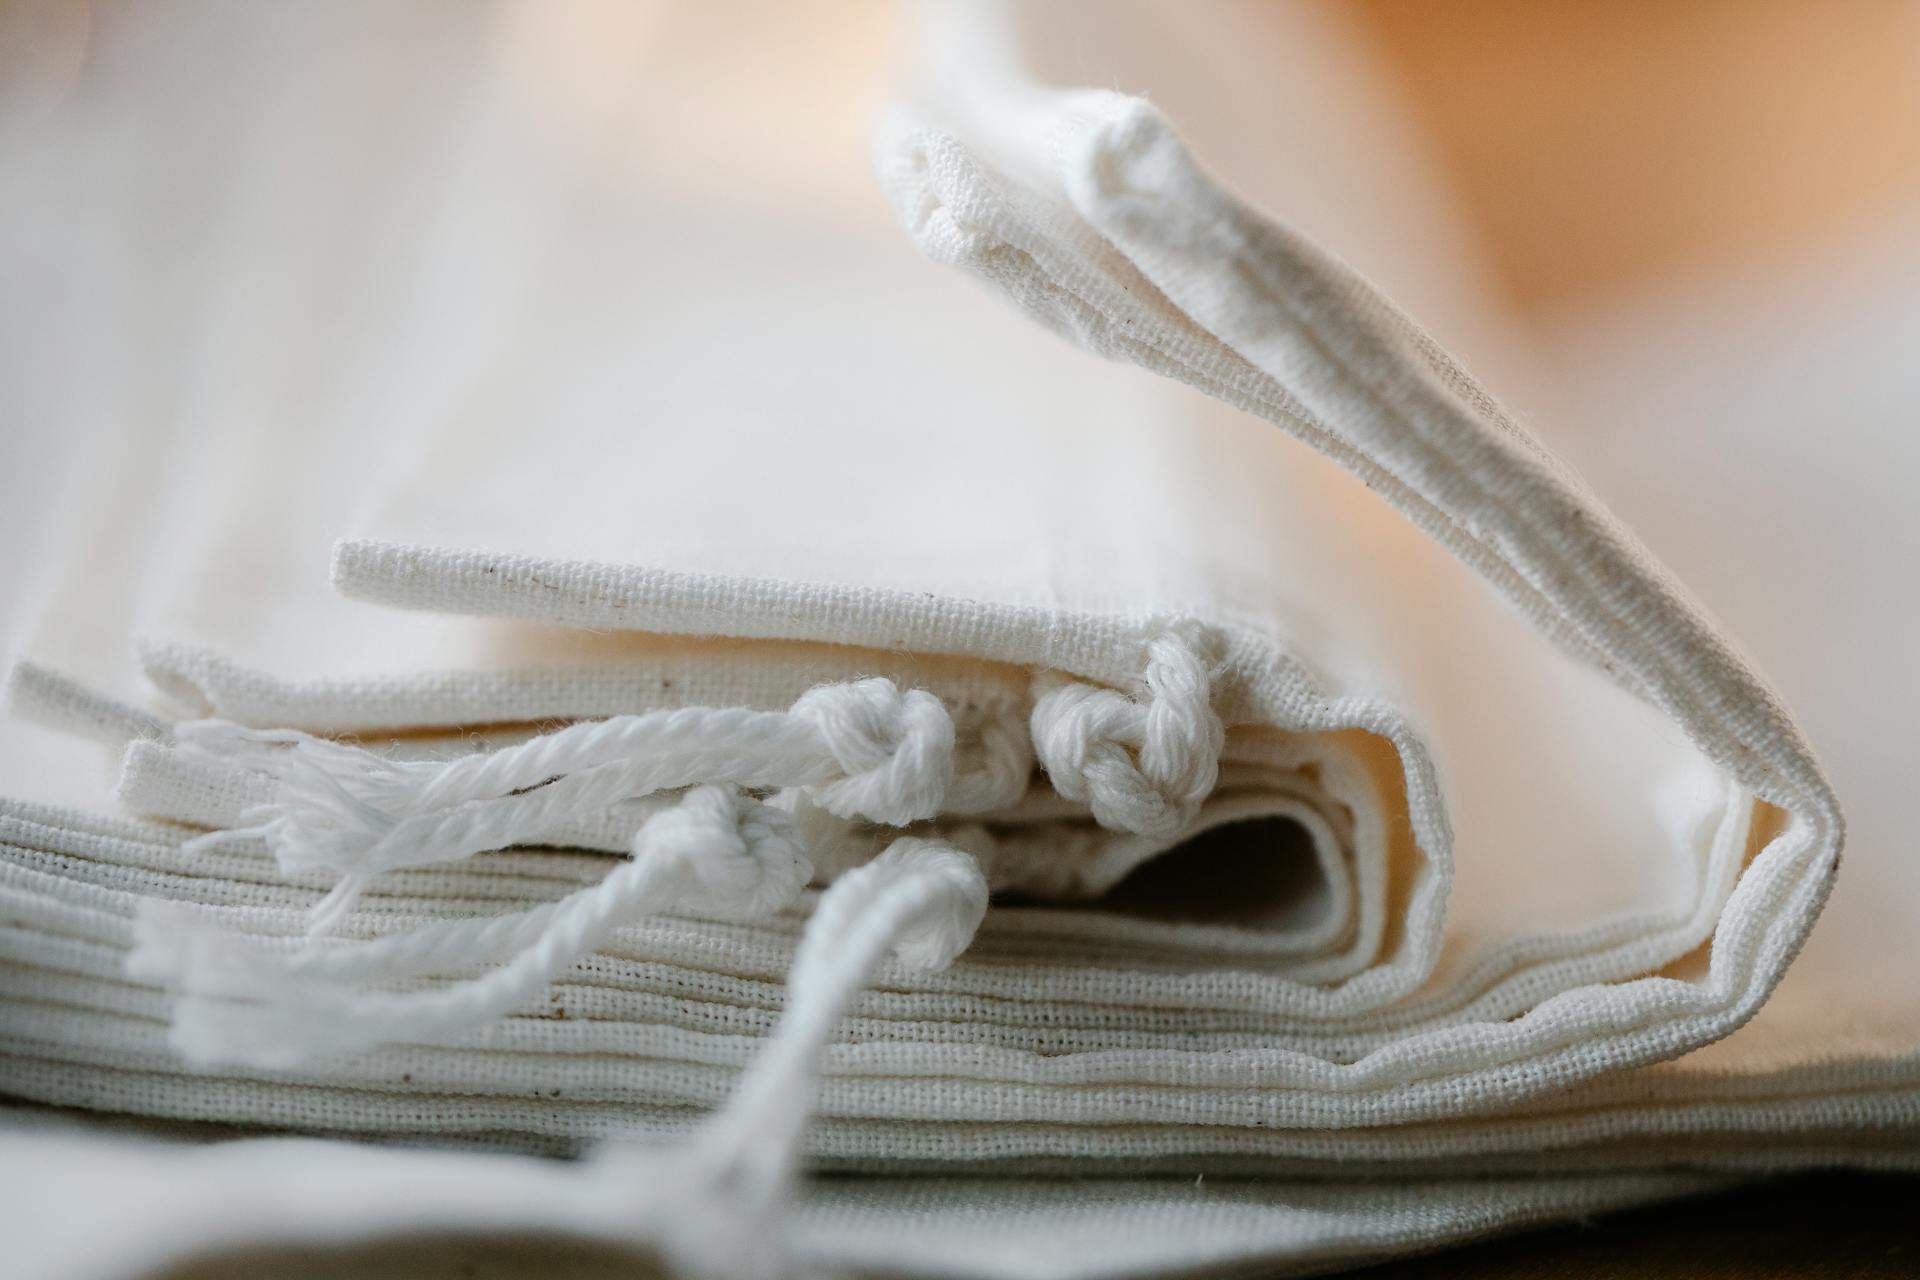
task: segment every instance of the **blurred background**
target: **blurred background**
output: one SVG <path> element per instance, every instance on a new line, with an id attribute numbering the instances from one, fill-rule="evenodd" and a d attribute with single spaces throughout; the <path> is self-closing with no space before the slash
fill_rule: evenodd
<path id="1" fill-rule="evenodd" d="M 1365 0 L 1352 8 L 1356 24 L 1407 103 L 1484 245 L 1503 296 L 1521 313 L 1542 325 L 1665 281 L 1726 275 L 1811 259 L 1852 239 L 1911 227 L 1920 202 L 1920 9 L 1905 0 L 1696 0 L 1544 5 L 1518 0 Z"/>

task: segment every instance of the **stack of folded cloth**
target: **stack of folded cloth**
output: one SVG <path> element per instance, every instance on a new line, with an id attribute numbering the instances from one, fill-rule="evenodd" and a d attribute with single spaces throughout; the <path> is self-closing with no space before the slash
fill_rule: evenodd
<path id="1" fill-rule="evenodd" d="M 1651 556 L 1445 353 L 1349 269 L 1212 178 L 1160 111 L 1116 93 L 1043 90 L 1016 69 L 1024 28 L 956 9 L 878 139 L 880 187 L 840 150 L 863 93 L 781 80 L 791 45 L 861 51 L 872 15 L 735 32 L 682 10 L 640 40 L 566 45 L 567 22 L 518 11 L 471 101 L 426 110 L 406 40 L 356 88 L 256 84 L 353 144 L 284 161 L 271 132 L 242 136 L 237 225 L 206 230 L 195 317 L 121 335 L 167 376 L 168 427 L 110 403 L 65 546 L 10 692 L 16 715 L 113 749 L 113 798 L 77 770 L 66 738 L 15 731 L 0 822 L 0 1091 L 41 1105 L 257 1129 L 603 1154 L 633 1219 L 699 1265 L 787 1247 L 773 1227 L 795 1172 L 1117 1179 L 1080 1203 L 1152 1202 L 1170 1177 L 1377 1178 L 1387 1201 L 1341 1201 L 1367 1237 L 1394 1247 L 1711 1184 L 1696 1173 L 1913 1162 L 1920 1096 L 1910 1012 L 1831 950 L 1751 1027 L 1835 884 L 1842 811 L 1789 712 Z M 451 139 L 468 118 L 519 130 L 520 181 Z M 1255 1231 L 1228 1253 L 1167 1254 L 1161 1265 L 1271 1258 Z M 449 156 L 433 186 L 401 162 L 420 146 Z M 332 209 L 350 171 L 401 171 Z M 128 74 L 182 74 L 135 40 Z M 149 698 L 115 664 L 130 631 Z M 1581 1174 L 1517 1195 L 1500 1177 Z M 315 44 L 284 17 L 255 38 Z M 370 242 L 340 275 L 324 247 Z"/>

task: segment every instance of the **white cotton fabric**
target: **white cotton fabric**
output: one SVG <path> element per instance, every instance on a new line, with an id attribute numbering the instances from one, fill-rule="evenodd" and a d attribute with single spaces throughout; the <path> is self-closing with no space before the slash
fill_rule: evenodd
<path id="1" fill-rule="evenodd" d="M 1566 470 L 1358 276 L 1209 177 L 1190 154 L 1439 310 L 1475 352 L 1502 346 L 1468 284 L 1409 258 L 1381 194 L 1423 191 L 1416 177 L 1330 172 L 1310 142 L 1271 166 L 1182 64 L 1232 56 L 1261 11 L 1228 9 L 1172 58 L 1122 9 L 1099 37 L 958 9 L 926 18 L 936 52 L 880 127 L 869 173 L 863 111 L 887 82 L 886 21 L 866 9 L 749 31 L 682 10 L 583 17 L 512 6 L 485 15 L 379 19 L 383 56 L 345 87 L 327 76 L 375 38 L 313 14 L 240 24 L 258 64 L 305 70 L 217 90 L 198 85 L 192 10 L 131 14 L 106 25 L 103 83 L 211 120 L 231 93 L 335 148 L 287 150 L 273 129 L 206 135 L 82 92 L 83 187 L 116 197 L 77 225 L 12 216 L 59 252 L 115 244 L 149 306 L 194 300 L 186 322 L 119 309 L 106 381 L 54 369 L 32 385 L 97 441 L 56 521 L 10 689 L 16 711 L 60 730 L 10 729 L 0 828 L 0 1090 L 34 1102 L 157 1119 L 565 1152 L 620 1135 L 674 1142 L 728 1097 L 786 1003 L 783 981 L 811 902 L 760 924 L 640 920 L 503 1023 L 283 1069 L 194 1069 L 168 1040 L 169 995 L 125 973 L 140 905 L 180 901 L 217 926 L 291 948 L 331 880 L 282 870 L 257 842 L 181 849 L 273 796 L 265 777 L 177 749 L 172 725 L 201 717 L 356 736 L 410 759 L 489 749 L 565 721 L 705 704 L 782 711 L 813 685 L 878 674 L 941 698 L 970 768 L 1016 739 L 1022 785 L 914 828 L 968 849 L 1003 896 L 963 960 L 935 976 L 888 965 L 825 1050 L 807 1165 L 888 1179 L 808 1193 L 798 1237 L 819 1260 L 1011 1276 L 1322 1263 L 1708 1185 L 1659 1171 L 1911 1166 L 1920 1116 L 1920 1038 L 1885 921 L 1909 903 L 1884 734 L 1837 752 L 1855 837 L 1828 929 L 1764 1009 L 1834 881 L 1840 810 L 1792 717 L 1700 611 Z M 1173 830 L 1111 830 L 1036 709 L 1052 690 L 1141 703 L 1150 648 L 1172 641 L 1202 656 L 1224 733 L 1218 781 Z M 1654 439 L 1627 455 L 1678 459 L 1635 510 L 1782 677 L 1840 745 L 1867 731 L 1884 667 L 1810 677 L 1833 637 L 1768 582 L 1721 587 L 1751 513 L 1695 508 L 1713 457 Z M 654 802 L 589 815 L 537 849 L 382 875 L 342 929 L 347 945 L 428 921 L 522 909 L 600 880 Z M 1137 868 L 1209 829 L 1267 841 L 1285 875 L 1250 917 L 1171 919 L 1087 905 Z M 164 212 L 173 180 L 130 174 L 124 149 L 153 146 L 236 182 L 183 263 L 125 245 L 117 219 Z M 1133 1179 L 1293 1175 L 1393 1180 L 1328 1195 L 1283 1183 L 1221 1207 L 1155 1182 L 1036 1182 L 1056 1174 Z M 1146 81 L 1165 102 L 1037 88 L 1020 66 L 1058 67 L 1065 41 Z M 823 882 L 878 851 L 886 830 L 840 822 L 811 829 Z M 847 69 L 791 92 L 795 40 Z M 119 816 L 74 737 L 110 743 Z M 64 174 L 44 143 L 14 142 L 16 173 Z M 1914 610 L 1880 594 L 1874 637 L 1910 632 Z M 568 1217 L 542 1192 L 527 1215 L 594 1235 L 606 1219 Z M 1338 36 L 1295 14 L 1301 46 L 1342 56 Z M 1839 561 L 1861 530 L 1811 520 Z M 1637 366 L 1584 370 L 1613 399 Z M 1441 1179 L 1551 1172 L 1527 1185 Z M 1594 469 L 1611 494 L 1645 479 Z"/>

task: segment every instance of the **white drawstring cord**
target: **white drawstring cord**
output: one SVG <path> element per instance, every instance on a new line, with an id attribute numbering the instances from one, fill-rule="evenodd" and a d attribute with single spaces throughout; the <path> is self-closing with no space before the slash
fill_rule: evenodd
<path id="1" fill-rule="evenodd" d="M 136 917 L 128 973 L 177 992 L 171 1041 L 189 1060 L 273 1067 L 403 1039 L 429 1040 L 483 1026 L 533 1002 L 549 983 L 623 924 L 646 914 L 676 909 L 731 918 L 760 918 L 793 903 L 813 872 L 793 837 L 787 815 L 724 787 L 706 786 L 690 790 L 679 805 L 656 814 L 636 833 L 632 857 L 599 883 L 557 902 L 505 917 L 440 922 L 406 934 L 351 946 L 312 945 L 291 954 L 267 952 L 205 927 L 171 903 L 147 903 Z M 402 994 L 357 990 L 351 985 L 443 973 L 504 959 L 502 967 L 446 989 Z"/>
<path id="2" fill-rule="evenodd" d="M 1226 731 L 1211 703 L 1211 673 L 1195 645 L 1176 633 L 1166 633 L 1148 642 L 1144 699 L 1046 672 L 1035 678 L 1036 698 L 1030 721 L 1035 752 L 1059 796 L 1088 805 L 1096 821 L 1109 828 L 1162 838 L 1186 829 L 1215 784 Z"/>
<path id="3" fill-rule="evenodd" d="M 973 816 L 1007 808 L 1019 802 L 1032 781 L 1035 760 L 1025 713 L 1017 708 L 980 718 L 972 727 L 971 740 L 964 764 L 958 758 L 942 809 L 950 816 Z"/>
<path id="4" fill-rule="evenodd" d="M 955 778 L 955 726 L 938 698 L 876 678 L 810 690 L 787 713 L 686 709 L 579 724 L 504 750 L 447 762 L 405 762 L 303 734 L 203 723 L 178 730 L 179 747 L 272 776 L 276 800 L 242 815 L 249 829 L 202 836 L 201 843 L 258 835 L 287 870 L 333 869 L 342 879 L 312 919 L 317 933 L 339 918 L 371 877 L 386 869 L 446 862 L 543 835 L 621 802 L 692 786 L 679 805 L 654 815 L 635 836 L 634 857 L 596 886 L 515 916 L 436 923 L 403 935 L 345 947 L 316 942 L 293 954 L 265 952 L 213 933 L 171 904 L 150 904 L 137 919 L 129 972 L 177 991 L 173 1043 L 191 1058 L 277 1067 L 322 1054 L 468 1031 L 522 1008 L 626 919 L 673 908 L 737 917 L 766 914 L 793 900 L 812 874 L 785 813 L 711 782 L 785 791 L 779 802 L 802 811 L 899 826 L 939 815 L 989 811 L 1018 799 L 1036 756 L 1062 797 L 1087 804 L 1102 826 L 1148 835 L 1171 836 L 1189 824 L 1216 781 L 1225 728 L 1212 706 L 1209 667 L 1184 636 L 1168 633 L 1149 642 L 1141 697 L 1044 673 L 1035 677 L 1031 756 L 1017 726 L 994 722 L 981 732 L 980 765 Z M 836 879 L 810 919 L 789 978 L 787 1004 L 774 1037 L 691 1148 L 669 1158 L 615 1147 L 601 1157 L 615 1171 L 636 1160 L 657 1184 L 647 1225 L 676 1266 L 709 1275 L 766 1274 L 781 1258 L 784 1209 L 812 1099 L 817 1062 L 840 1020 L 890 953 L 912 968 L 941 969 L 967 947 L 988 906 L 988 886 L 976 859 L 945 843 L 908 837 Z M 446 989 L 400 994 L 353 986 L 448 973 L 487 963 L 500 967 Z"/>
<path id="5" fill-rule="evenodd" d="M 907 837 L 897 840 L 880 856 L 839 878 L 822 896 L 800 942 L 787 982 L 787 1002 L 773 1039 L 748 1068 L 732 1097 L 688 1148 L 666 1158 L 645 1149 L 611 1148 L 601 1156 L 621 1186 L 640 1176 L 655 1184 L 651 1225 L 669 1259 L 684 1273 L 733 1277 L 771 1274 L 777 1266 L 789 1187 L 797 1172 L 801 1134 L 812 1111 L 817 1063 L 843 1017 L 889 955 L 916 971 L 945 969 L 970 945 L 988 907 L 988 886 L 973 858 L 942 842 Z"/>
<path id="6" fill-rule="evenodd" d="M 434 924 L 414 933 L 356 945 L 314 944 L 292 956 L 268 953 L 200 928 L 173 904 L 148 904 L 137 917 L 129 973 L 179 990 L 172 1041 L 189 1058 L 273 1068 L 396 1039 L 428 1039 L 485 1024 L 531 1001 L 551 980 L 633 914 L 676 906 L 739 918 L 771 914 L 795 898 L 811 872 L 786 829 L 786 815 L 722 787 L 702 787 L 649 821 L 636 838 L 635 857 L 595 887 L 513 917 Z M 988 909 L 989 889 L 974 858 L 942 842 L 908 837 L 839 879 L 822 895 L 794 956 L 783 1013 L 771 1041 L 749 1066 L 733 1096 L 688 1148 L 668 1155 L 616 1146 L 602 1153 L 599 1188 L 630 1197 L 636 1178 L 651 1183 L 645 1226 L 679 1271 L 717 1277 L 772 1275 L 784 1244 L 783 1217 L 813 1096 L 819 1058 L 847 1011 L 889 955 L 917 971 L 945 968 L 969 945 Z M 447 990 L 404 994 L 352 992 L 344 982 L 408 976 L 502 959 L 506 965 Z"/>
<path id="7" fill-rule="evenodd" d="M 274 801 L 245 811 L 241 827 L 200 837 L 188 849 L 244 837 L 259 837 L 287 871 L 331 870 L 342 878 L 310 919 L 316 934 L 334 926 L 373 876 L 387 870 L 456 861 L 486 850 L 540 840 L 573 819 L 625 800 L 702 783 L 724 782 L 755 788 L 795 787 L 829 812 L 899 826 L 939 813 L 953 775 L 954 724 L 937 696 L 876 678 L 814 688 L 785 713 L 693 707 L 577 724 L 505 749 L 446 761 L 400 761 L 360 748 L 292 731 L 256 731 L 220 722 L 182 724 L 174 733 L 180 751 L 266 772 L 277 784 Z"/>

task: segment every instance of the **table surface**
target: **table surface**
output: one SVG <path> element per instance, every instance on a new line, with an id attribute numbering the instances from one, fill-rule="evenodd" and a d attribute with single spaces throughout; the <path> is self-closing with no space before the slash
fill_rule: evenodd
<path id="1" fill-rule="evenodd" d="M 1920 1275 L 1920 1178 L 1825 1174 L 1783 1178 L 1731 1192 L 1614 1215 L 1575 1225 L 1536 1230 L 1497 1240 L 1342 1273 L 1358 1280 L 1431 1280 L 1438 1277 L 1471 1276 L 1483 1280 L 1795 1280 L 1869 1280 Z M 570 1280 L 634 1280 L 633 1257 L 607 1247 L 533 1238 L 489 1239 L 430 1237 L 327 1247 L 306 1246 L 242 1251 L 203 1259 L 168 1272 L 163 1280 L 245 1280 L 270 1275 L 279 1280 L 333 1280 L 338 1277 L 423 1280 L 525 1280 L 563 1276 Z"/>
<path id="2" fill-rule="evenodd" d="M 1787 1177 L 1720 1194 L 1608 1216 L 1585 1223 L 1549 1228 L 1348 1273 L 1358 1280 L 1422 1280 L 1450 1276 L 1472 1276 L 1485 1280 L 1536 1280 L 1574 1278 L 1601 1280 L 1743 1280 L 1797 1277 L 1866 1280 L 1920 1275 L 1920 1176 L 1821 1174 Z"/>

